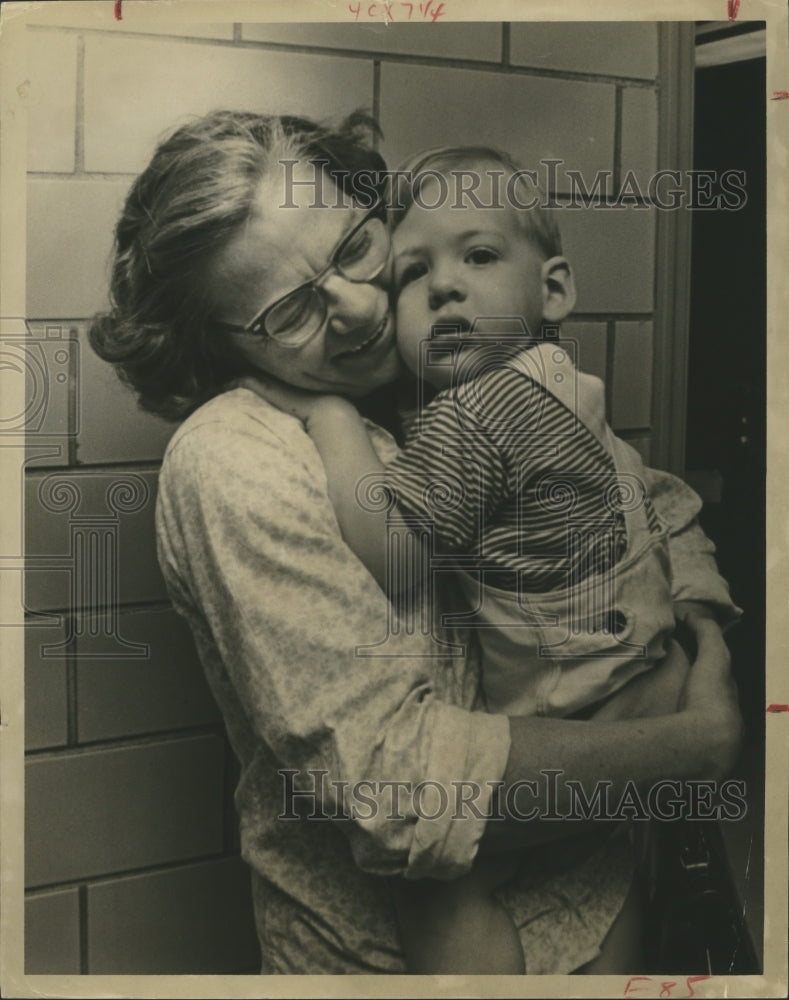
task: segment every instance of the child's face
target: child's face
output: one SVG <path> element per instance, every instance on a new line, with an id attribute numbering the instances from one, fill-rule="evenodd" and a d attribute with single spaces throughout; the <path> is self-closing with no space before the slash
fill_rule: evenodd
<path id="1" fill-rule="evenodd" d="M 467 334 L 477 319 L 487 317 L 517 317 L 523 320 L 531 336 L 539 335 L 547 287 L 543 277 L 544 259 L 519 227 L 512 208 L 453 207 L 453 198 L 433 209 L 413 205 L 393 235 L 398 349 L 408 367 L 440 388 L 452 383 L 452 369 L 445 366 L 419 368 L 420 343 L 431 338 L 431 330 L 437 324 L 458 327 Z M 441 200 L 437 181 L 430 180 L 421 187 L 421 201 L 430 206 Z M 441 334 L 432 338 L 438 344 Z"/>

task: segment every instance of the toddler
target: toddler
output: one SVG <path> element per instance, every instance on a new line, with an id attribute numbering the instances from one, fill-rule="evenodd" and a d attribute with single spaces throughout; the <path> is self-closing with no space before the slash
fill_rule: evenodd
<path id="1" fill-rule="evenodd" d="M 598 378 L 576 371 L 567 346 L 558 340 L 558 325 L 575 305 L 574 283 L 552 214 L 538 207 L 517 211 L 535 193 L 523 176 L 521 186 L 506 185 L 511 202 L 494 207 L 464 207 L 450 181 L 464 175 L 495 176 L 496 170 L 518 177 L 516 164 L 493 150 L 460 148 L 423 154 L 413 169 L 415 181 L 397 192 L 405 213 L 394 235 L 398 346 L 409 368 L 441 391 L 420 416 L 418 433 L 384 475 L 402 513 L 423 515 L 434 527 L 437 553 L 472 555 L 472 571 L 459 571 L 484 654 L 483 685 L 489 710 L 514 715 L 570 715 L 589 708 L 661 658 L 674 625 L 667 541 L 643 486 L 643 466 L 637 452 L 612 434 L 605 421 L 604 387 Z M 478 202 L 497 204 L 491 189 Z"/>

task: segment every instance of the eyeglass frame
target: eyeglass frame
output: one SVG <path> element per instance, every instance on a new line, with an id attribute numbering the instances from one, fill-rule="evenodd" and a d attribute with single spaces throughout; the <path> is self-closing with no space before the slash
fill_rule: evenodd
<path id="1" fill-rule="evenodd" d="M 328 310 L 325 298 L 320 292 L 320 285 L 331 272 L 335 272 L 351 283 L 360 284 L 372 281 L 382 272 L 389 258 L 389 254 L 375 271 L 365 278 L 353 279 L 344 274 L 337 259 L 346 246 L 371 218 L 379 217 L 387 226 L 387 209 L 384 197 L 380 197 L 364 214 L 363 218 L 346 233 L 335 246 L 325 267 L 311 278 L 292 289 L 271 303 L 258 313 L 249 324 L 243 326 L 217 321 L 217 325 L 227 332 L 249 334 L 253 336 L 266 336 L 282 347 L 297 349 L 302 347 L 312 339 L 320 330 L 325 322 Z M 322 317 L 315 329 L 295 342 L 290 342 L 280 339 L 278 335 L 270 333 L 266 328 L 266 316 L 287 299 L 308 288 L 317 291 L 322 307 Z M 389 239 L 391 253 L 391 236 L 386 229 Z"/>

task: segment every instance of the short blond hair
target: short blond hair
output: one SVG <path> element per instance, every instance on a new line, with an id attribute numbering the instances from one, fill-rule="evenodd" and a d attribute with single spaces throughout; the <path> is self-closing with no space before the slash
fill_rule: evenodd
<path id="1" fill-rule="evenodd" d="M 545 207 L 547 200 L 544 192 L 536 180 L 536 172 L 526 170 L 510 154 L 497 148 L 480 145 L 438 147 L 415 154 L 402 163 L 394 173 L 389 202 L 392 209 L 392 224 L 395 228 L 416 201 L 422 184 L 437 175 L 447 177 L 453 174 L 481 169 L 488 165 L 498 168 L 510 177 L 521 190 L 517 205 L 511 197 L 508 204 L 502 203 L 500 208 L 514 212 L 525 237 L 543 253 L 546 259 L 562 254 L 561 235 L 553 213 Z"/>

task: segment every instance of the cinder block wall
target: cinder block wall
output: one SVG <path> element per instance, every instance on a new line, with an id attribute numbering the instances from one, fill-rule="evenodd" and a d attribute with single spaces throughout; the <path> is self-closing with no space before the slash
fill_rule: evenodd
<path id="1" fill-rule="evenodd" d="M 613 170 L 616 185 L 629 167 L 647 179 L 657 166 L 658 28 L 652 24 L 261 25 L 194 25 L 182 30 L 123 21 L 109 29 L 29 28 L 31 90 L 28 198 L 28 354 L 45 374 L 46 402 L 28 447 L 26 533 L 30 565 L 24 601 L 27 616 L 26 949 L 28 973 L 213 973 L 255 971 L 258 962 L 245 869 L 240 861 L 232 799 L 235 770 L 216 709 L 205 686 L 188 633 L 170 608 L 156 564 L 152 522 L 158 463 L 173 427 L 143 414 L 85 342 L 88 318 L 106 304 L 107 262 L 116 214 L 134 175 L 145 165 L 158 135 L 182 117 L 221 106 L 332 117 L 360 106 L 375 110 L 386 134 L 382 150 L 391 166 L 412 151 L 444 143 L 485 142 L 508 148 L 527 161 L 556 157 L 591 180 L 597 169 Z M 580 291 L 577 311 L 564 333 L 579 339 L 581 366 L 605 377 L 613 427 L 649 457 L 655 242 L 654 211 L 646 208 L 617 211 L 562 211 L 559 218 Z M 560 170 L 556 194 L 567 194 L 566 177 Z"/>

